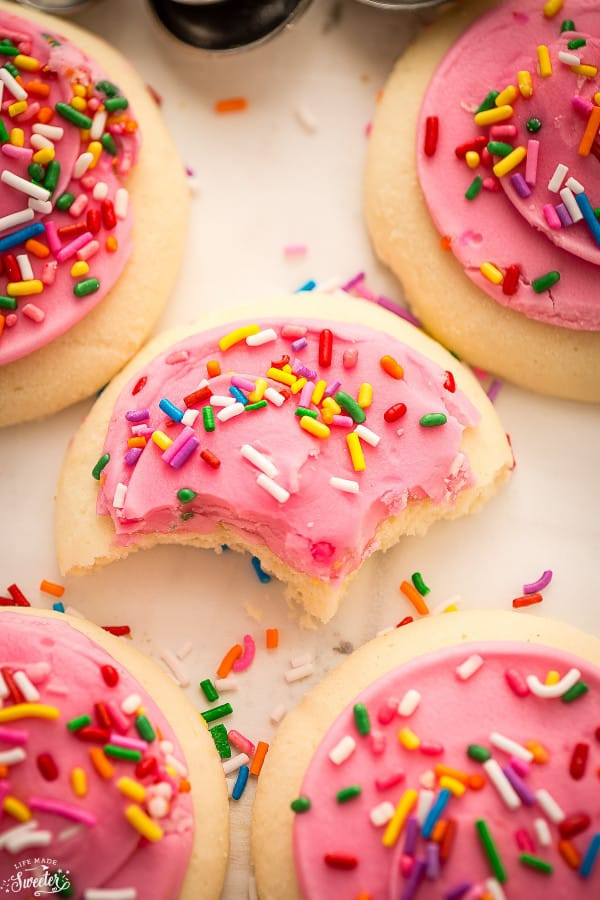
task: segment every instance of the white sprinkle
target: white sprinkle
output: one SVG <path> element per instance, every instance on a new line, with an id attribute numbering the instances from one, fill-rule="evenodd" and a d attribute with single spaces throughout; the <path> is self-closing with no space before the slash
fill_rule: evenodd
<path id="1" fill-rule="evenodd" d="M 142 703 L 141 697 L 137 693 L 133 693 L 124 698 L 121 704 L 121 710 L 125 713 L 129 715 L 133 715 L 141 705 Z"/>
<path id="2" fill-rule="evenodd" d="M 104 889 L 101 888 L 85 890 L 83 897 L 86 900 L 137 900 L 137 888 L 130 888 Z"/>
<path id="3" fill-rule="evenodd" d="M 25 750 L 21 747 L 15 747 L 8 750 L 0 752 L 0 765 L 10 766 L 11 765 L 17 764 L 25 760 L 26 756 Z"/>
<path id="4" fill-rule="evenodd" d="M 490 894 L 493 900 L 506 900 L 506 896 L 502 887 L 500 883 L 494 878 L 488 878 L 485 882 L 485 888 L 488 894 Z"/>
<path id="5" fill-rule="evenodd" d="M 394 814 L 395 808 L 391 802 L 387 801 L 384 801 L 372 808 L 369 814 L 370 819 L 373 825 L 377 827 L 380 827 L 388 823 Z"/>
<path id="6" fill-rule="evenodd" d="M 302 655 L 294 657 L 290 660 L 290 664 L 292 668 L 298 668 L 313 662 L 314 658 L 312 654 L 307 653 Z"/>
<path id="7" fill-rule="evenodd" d="M 584 186 L 575 178 L 571 176 L 567 179 L 566 183 L 566 187 L 570 189 L 574 194 L 579 194 L 584 192 L 585 190 Z"/>
<path id="8" fill-rule="evenodd" d="M 173 787 L 167 782 L 162 781 L 155 785 L 151 786 L 147 789 L 155 794 L 163 797 L 169 799 L 173 796 Z"/>
<path id="9" fill-rule="evenodd" d="M 560 697 L 574 686 L 581 677 L 580 671 L 573 667 L 560 681 L 555 684 L 551 685 L 542 684 L 535 675 L 530 675 L 526 677 L 527 684 L 531 692 L 538 697 L 546 699 L 554 699 Z"/>
<path id="10" fill-rule="evenodd" d="M 330 485 L 335 488 L 343 492 L 357 494 L 359 493 L 359 483 L 353 480 L 341 478 L 333 475 L 330 479 Z"/>
<path id="11" fill-rule="evenodd" d="M 301 680 L 313 674 L 314 670 L 314 666 L 311 662 L 305 665 L 290 669 L 284 673 L 285 680 L 289 683 L 292 683 L 296 681 Z"/>
<path id="12" fill-rule="evenodd" d="M 101 181 L 97 182 L 93 189 L 93 198 L 96 200 L 102 200 L 106 198 L 108 194 L 108 187 L 107 183 Z"/>
<path id="13" fill-rule="evenodd" d="M 571 189 L 567 187 L 560 189 L 560 196 L 569 213 L 573 223 L 579 222 L 583 219 L 583 215 L 576 201 L 573 193 Z"/>
<path id="14" fill-rule="evenodd" d="M 242 457 L 271 478 L 274 478 L 280 473 L 275 465 L 269 458 L 252 446 L 248 444 L 244 444 L 241 448 L 240 453 Z"/>
<path id="15" fill-rule="evenodd" d="M 318 121 L 312 112 L 303 105 L 295 108 L 295 115 L 297 120 L 306 131 L 310 133 L 316 133 L 318 126 Z"/>
<path id="16" fill-rule="evenodd" d="M 28 97 L 27 91 L 21 86 L 6 68 L 0 68 L 0 79 L 9 91 L 12 93 L 16 100 L 26 100 Z"/>
<path id="17" fill-rule="evenodd" d="M 46 149 L 47 148 L 54 149 L 54 143 L 46 137 L 40 134 L 33 134 L 30 138 L 30 143 L 32 147 L 36 150 Z"/>
<path id="18" fill-rule="evenodd" d="M 113 508 L 120 509 L 124 508 L 127 491 L 127 487 L 124 483 L 119 482 L 116 487 L 114 494 L 113 503 Z"/>
<path id="19" fill-rule="evenodd" d="M 0 218 L 0 232 L 25 223 L 34 218 L 34 209 L 27 208 Z"/>
<path id="20" fill-rule="evenodd" d="M 257 890 L 256 881 L 253 875 L 250 875 L 248 882 L 248 900 L 258 900 L 258 894 Z"/>
<path id="21" fill-rule="evenodd" d="M 96 112 L 93 118 L 90 130 L 90 139 L 94 141 L 99 141 L 103 134 L 108 114 L 106 110 L 102 110 Z"/>
<path id="22" fill-rule="evenodd" d="M 490 744 L 510 755 L 512 755 L 527 762 L 531 762 L 534 758 L 534 754 L 522 745 L 511 739 L 497 732 L 492 732 L 489 736 Z"/>
<path id="23" fill-rule="evenodd" d="M 228 792 L 228 795 L 231 799 L 236 780 L 235 778 L 227 777 L 226 780 L 225 778 Z"/>
<path id="24" fill-rule="evenodd" d="M 35 123 L 32 127 L 32 132 L 38 135 L 41 135 L 53 141 L 60 141 L 64 135 L 64 129 L 59 126 L 55 126 L 43 123 Z"/>
<path id="25" fill-rule="evenodd" d="M 160 741 L 159 747 L 162 753 L 166 755 L 172 753 L 174 749 L 173 742 L 166 740 Z"/>
<path id="26" fill-rule="evenodd" d="M 422 788 L 429 790 L 434 790 L 436 783 L 437 778 L 434 770 L 430 769 L 424 771 L 419 777 L 419 783 Z"/>
<path id="27" fill-rule="evenodd" d="M 172 754 L 165 754 L 165 760 L 167 765 L 175 769 L 180 776 L 181 777 L 186 778 L 188 774 L 188 770 L 184 764 Z"/>
<path id="28" fill-rule="evenodd" d="M 559 61 L 569 66 L 581 65 L 581 61 L 580 57 L 576 54 L 564 50 L 558 52 L 558 57 Z"/>
<path id="29" fill-rule="evenodd" d="M 227 775 L 237 771 L 242 765 L 246 765 L 249 761 L 248 755 L 244 753 L 240 753 L 228 759 L 223 760 L 222 765 L 224 774 Z"/>
<path id="30" fill-rule="evenodd" d="M 26 701 L 35 703 L 39 701 L 40 695 L 28 676 L 24 671 L 20 670 L 13 673 L 13 680 L 23 695 Z"/>
<path id="31" fill-rule="evenodd" d="M 278 391 L 271 387 L 268 387 L 264 393 L 264 398 L 274 405 L 280 407 L 285 401 L 285 399 Z"/>
<path id="32" fill-rule="evenodd" d="M 65 608 L 65 612 L 70 615 L 74 615 L 76 617 L 83 619 L 87 617 L 78 609 L 72 606 L 68 606 Z"/>
<path id="33" fill-rule="evenodd" d="M 116 191 L 114 207 L 116 218 L 123 220 L 127 217 L 129 204 L 129 194 L 126 188 L 120 188 Z"/>
<path id="34" fill-rule="evenodd" d="M 214 682 L 215 687 L 219 693 L 237 691 L 239 688 L 239 684 L 235 677 L 230 674 L 227 678 L 219 679 L 215 679 Z"/>
<path id="35" fill-rule="evenodd" d="M 225 407 L 218 412 L 216 417 L 222 422 L 225 422 L 241 414 L 245 411 L 245 407 L 242 403 L 234 401 L 232 405 Z"/>
<path id="36" fill-rule="evenodd" d="M 371 446 L 376 447 L 381 439 L 380 436 L 362 424 L 358 424 L 354 430 L 359 437 Z"/>
<path id="37" fill-rule="evenodd" d="M 534 828 L 538 842 L 542 846 L 550 846 L 552 842 L 552 838 L 548 823 L 544 818 L 536 818 L 534 821 Z"/>
<path id="38" fill-rule="evenodd" d="M 33 280 L 34 276 L 32 267 L 29 258 L 27 254 L 18 254 L 16 257 L 19 267 L 21 274 L 22 280 Z"/>
<path id="39" fill-rule="evenodd" d="M 520 798 L 503 772 L 496 759 L 490 758 L 483 763 L 483 767 L 492 783 L 493 783 L 501 798 L 509 809 L 513 810 L 518 808 L 522 805 Z"/>
<path id="40" fill-rule="evenodd" d="M 168 648 L 162 651 L 160 658 L 164 661 L 171 671 L 182 688 L 188 687 L 190 683 L 188 676 L 184 672 L 175 656 Z"/>
<path id="41" fill-rule="evenodd" d="M 279 724 L 287 713 L 287 709 L 284 704 L 280 704 L 271 711 L 270 717 L 270 721 L 274 724 Z"/>
<path id="42" fill-rule="evenodd" d="M 340 765 L 348 759 L 354 751 L 356 747 L 356 742 L 350 735 L 346 735 L 331 749 L 328 755 L 331 761 L 336 765 Z"/>
<path id="43" fill-rule="evenodd" d="M 555 800 L 546 789 L 538 789 L 535 793 L 537 801 L 542 810 L 551 821 L 556 824 L 560 824 L 565 818 L 565 813 Z"/>
<path id="44" fill-rule="evenodd" d="M 426 818 L 433 804 L 435 793 L 433 789 L 423 788 L 418 793 L 416 816 L 420 826 L 424 824 Z"/>
<path id="45" fill-rule="evenodd" d="M 333 276 L 323 281 L 318 283 L 317 288 L 318 292 L 331 293 L 337 292 L 345 281 L 344 277 L 339 276 Z"/>
<path id="46" fill-rule="evenodd" d="M 467 680 L 475 674 L 483 664 L 483 659 L 477 654 L 473 654 L 457 667 L 455 671 L 458 677 L 462 680 Z"/>
<path id="47" fill-rule="evenodd" d="M 39 847 L 48 846 L 52 840 L 52 834 L 49 830 L 39 831 L 32 831 L 30 830 L 20 835 L 16 836 L 5 844 L 6 849 L 11 853 L 15 854 L 20 852 L 29 847 Z"/>
<path id="48" fill-rule="evenodd" d="M 386 628 L 385 628 L 377 632 L 375 636 L 378 637 L 383 636 L 392 632 L 395 631 L 395 626 L 391 626 Z"/>
<path id="49" fill-rule="evenodd" d="M 212 407 L 228 407 L 233 405 L 236 401 L 234 397 L 230 395 L 218 395 L 214 394 L 210 396 L 209 402 Z"/>
<path id="50" fill-rule="evenodd" d="M 164 818 L 169 813 L 169 803 L 164 797 L 158 796 L 154 796 L 149 799 L 146 804 L 149 814 L 156 819 Z"/>
<path id="51" fill-rule="evenodd" d="M 179 660 L 182 660 L 188 656 L 193 649 L 193 645 L 191 641 L 187 641 L 180 649 L 176 651 L 176 655 Z"/>
<path id="52" fill-rule="evenodd" d="M 50 198 L 50 192 L 42 187 L 35 184 L 19 176 L 7 169 L 4 169 L 0 177 L 3 182 L 14 189 L 34 198 L 40 200 L 45 201 Z M 0 67 L 0 76 L 5 70 Z"/>
<path id="53" fill-rule="evenodd" d="M 257 484 L 273 496 L 278 502 L 282 503 L 287 502 L 290 496 L 289 492 L 284 488 L 275 482 L 265 474 L 261 473 L 257 478 Z"/>
<path id="54" fill-rule="evenodd" d="M 453 605 L 458 606 L 462 601 L 462 596 L 456 594 L 430 608 L 430 616 L 439 614 L 443 613 L 447 610 L 449 606 Z"/>
<path id="55" fill-rule="evenodd" d="M 250 346 L 259 346 L 273 341 L 277 339 L 277 334 L 274 329 L 268 328 L 257 333 L 246 337 L 246 344 Z"/>
<path id="56" fill-rule="evenodd" d="M 28 200 L 28 208 L 36 212 L 36 211 L 46 215 L 52 213 L 53 205 L 51 201 L 46 201 L 38 200 L 34 198 L 30 197 Z"/>
<path id="57" fill-rule="evenodd" d="M 548 183 L 548 190 L 557 194 L 568 171 L 568 166 L 559 163 Z"/>
<path id="58" fill-rule="evenodd" d="M 83 829 L 83 825 L 77 823 L 76 825 L 66 828 L 59 832 L 57 840 L 60 842 L 70 840 L 78 835 Z"/>
<path id="59" fill-rule="evenodd" d="M 409 689 L 399 703 L 397 711 L 400 716 L 407 717 L 411 716 L 417 708 L 421 699 L 421 695 L 416 689 Z"/>
<path id="60" fill-rule="evenodd" d="M 72 177 L 79 180 L 86 172 L 93 161 L 94 157 L 91 152 L 82 152 L 73 165 L 73 173 Z"/>
<path id="61" fill-rule="evenodd" d="M 0 849 L 4 848 L 5 844 L 10 841 L 16 836 L 26 832 L 35 830 L 38 826 L 38 821 L 32 819 L 27 822 L 16 826 L 4 832 L 0 836 Z"/>
<path id="62" fill-rule="evenodd" d="M 188 408 L 184 413 L 181 421 L 183 425 L 189 426 L 193 426 L 201 411 L 197 409 Z"/>

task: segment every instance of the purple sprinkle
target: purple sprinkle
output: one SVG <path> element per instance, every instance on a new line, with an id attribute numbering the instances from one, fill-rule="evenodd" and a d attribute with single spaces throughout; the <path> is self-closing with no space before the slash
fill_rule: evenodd
<path id="1" fill-rule="evenodd" d="M 527 806 L 531 806 L 535 804 L 536 798 L 534 793 L 509 764 L 506 766 L 502 767 L 502 770 L 508 780 L 522 801 Z"/>
<path id="2" fill-rule="evenodd" d="M 310 381 L 314 381 L 317 377 L 317 373 L 309 368 L 305 366 L 298 360 L 294 360 L 292 367 L 293 373 L 302 377 L 306 377 Z"/>
<path id="3" fill-rule="evenodd" d="M 191 455 L 199 446 L 200 442 L 196 437 L 191 437 L 184 445 L 173 457 L 170 462 L 171 467 L 178 469 L 184 464 Z"/>
<path id="4" fill-rule="evenodd" d="M 487 392 L 487 396 L 492 403 L 494 402 L 502 386 L 502 382 L 498 379 L 494 379 L 491 384 Z"/>
<path id="5" fill-rule="evenodd" d="M 404 888 L 401 894 L 401 900 L 410 900 L 414 897 L 425 874 L 426 864 L 425 860 L 421 859 L 416 859 L 409 877 L 406 881 Z"/>
<path id="6" fill-rule="evenodd" d="M 426 857 L 427 863 L 426 876 L 428 880 L 434 880 L 438 878 L 440 873 L 439 844 L 433 841 L 429 841 L 426 846 Z"/>
<path id="7" fill-rule="evenodd" d="M 125 416 L 126 420 L 130 422 L 137 423 L 143 422 L 149 420 L 150 416 L 150 411 L 146 408 L 142 409 L 136 410 L 131 410 L 126 412 Z"/>
<path id="8" fill-rule="evenodd" d="M 298 352 L 306 347 L 308 344 L 306 337 L 302 337 L 292 342 L 291 347 L 294 352 Z"/>
<path id="9" fill-rule="evenodd" d="M 134 466 L 137 462 L 142 453 L 142 448 L 136 447 L 131 447 L 127 452 L 125 456 L 125 464 L 128 466 Z"/>
<path id="10" fill-rule="evenodd" d="M 526 198 L 530 196 L 532 192 L 521 173 L 516 173 L 511 176 L 511 182 L 516 191 L 521 198 Z"/>
<path id="11" fill-rule="evenodd" d="M 165 462 L 170 464 L 174 457 L 194 435 L 193 429 L 186 425 L 170 446 L 162 453 L 161 457 Z"/>
<path id="12" fill-rule="evenodd" d="M 154 429 L 150 426 L 143 424 L 132 426 L 131 430 L 133 435 L 136 436 L 147 437 L 145 438 L 150 439 L 153 433 Z"/>
<path id="13" fill-rule="evenodd" d="M 552 570 L 545 570 L 539 579 L 531 583 L 525 584 L 523 586 L 523 593 L 528 594 L 535 593 L 542 590 L 550 584 L 553 574 Z"/>
<path id="14" fill-rule="evenodd" d="M 377 302 L 377 298 L 373 292 L 363 284 L 358 284 L 355 288 L 356 295 L 371 302 Z"/>
<path id="15" fill-rule="evenodd" d="M 457 885 L 453 888 L 445 892 L 443 896 L 445 900 L 460 900 L 473 886 L 472 882 L 465 881 Z"/>
<path id="16" fill-rule="evenodd" d="M 309 380 L 302 389 L 299 400 L 299 405 L 305 408 L 309 408 L 311 402 L 312 396 L 315 386 L 313 382 Z"/>
<path id="17" fill-rule="evenodd" d="M 573 224 L 572 219 L 565 205 L 562 203 L 556 206 L 555 209 L 563 227 L 567 227 Z"/>
<path id="18" fill-rule="evenodd" d="M 403 854 L 413 856 L 416 848 L 417 840 L 420 828 L 416 816 L 412 815 L 407 818 L 405 829 L 405 840 L 403 850 Z"/>
<path id="19" fill-rule="evenodd" d="M 360 272 L 343 285 L 341 289 L 346 292 L 349 292 L 361 282 L 365 279 L 365 272 Z"/>
<path id="20" fill-rule="evenodd" d="M 335 395 L 341 386 L 341 381 L 335 381 L 328 384 L 325 389 L 324 393 L 324 397 L 330 397 Z"/>
<path id="21" fill-rule="evenodd" d="M 379 296 L 376 301 L 378 305 L 397 315 L 419 328 L 423 327 L 422 326 L 421 322 L 407 310 L 397 305 L 398 304 L 384 296 Z"/>
<path id="22" fill-rule="evenodd" d="M 587 118 L 591 112 L 593 108 L 593 104 L 588 100 L 575 94 L 572 98 L 571 104 L 574 110 L 583 116 Z"/>

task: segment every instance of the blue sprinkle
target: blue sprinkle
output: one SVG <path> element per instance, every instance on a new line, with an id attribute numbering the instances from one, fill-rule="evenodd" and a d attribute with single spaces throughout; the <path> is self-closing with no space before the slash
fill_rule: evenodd
<path id="1" fill-rule="evenodd" d="M 63 603 L 59 601 L 54 603 L 53 602 L 52 609 L 56 611 L 61 613 L 65 613 L 65 608 Z"/>
<path id="2" fill-rule="evenodd" d="M 238 771 L 237 778 L 232 793 L 232 798 L 235 800 L 239 800 L 244 792 L 249 776 L 249 767 L 243 764 Z"/>
<path id="3" fill-rule="evenodd" d="M 295 293 L 313 291 L 317 286 L 316 280 L 310 279 L 297 289 L 296 289 Z"/>
<path id="4" fill-rule="evenodd" d="M 230 549 L 228 545 L 226 544 L 222 544 L 221 546 L 221 550 L 223 551 L 227 551 Z"/>
<path id="5" fill-rule="evenodd" d="M 4 251 L 24 243 L 30 238 L 45 231 L 44 225 L 41 223 L 33 223 L 1 239 L 0 240 L 0 251 Z"/>
<path id="6" fill-rule="evenodd" d="M 260 561 L 258 557 L 253 556 L 251 560 L 252 565 L 261 583 L 265 584 L 271 582 L 271 576 L 262 569 Z"/>
<path id="7" fill-rule="evenodd" d="M 585 193 L 580 193 L 575 195 L 575 199 L 587 225 L 597 245 L 600 246 L 600 223 L 595 216 L 594 211 L 589 199 Z"/>
<path id="8" fill-rule="evenodd" d="M 180 422 L 183 417 L 184 412 L 181 410 L 167 398 L 162 398 L 159 403 L 159 408 L 174 421 Z"/>
<path id="9" fill-rule="evenodd" d="M 244 405 L 248 405 L 248 398 L 238 387 L 234 386 L 229 386 L 229 392 L 236 400 Z"/>
<path id="10" fill-rule="evenodd" d="M 439 792 L 437 797 L 426 818 L 422 827 L 422 836 L 427 839 L 430 838 L 436 823 L 442 814 L 451 796 L 450 790 L 446 788 L 442 788 Z"/>
<path id="11" fill-rule="evenodd" d="M 597 858 L 600 854 L 600 832 L 597 832 L 592 838 L 586 849 L 579 871 L 579 873 L 582 877 L 587 878 L 591 875 L 595 863 Z"/>

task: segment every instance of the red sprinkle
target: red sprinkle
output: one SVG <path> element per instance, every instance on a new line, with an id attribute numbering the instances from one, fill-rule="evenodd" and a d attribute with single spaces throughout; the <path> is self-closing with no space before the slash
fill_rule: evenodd
<path id="1" fill-rule="evenodd" d="M 116 225 L 116 216 L 113 204 L 110 200 L 104 199 L 101 204 L 101 211 L 103 224 L 106 229 L 109 230 L 113 229 Z"/>
<path id="2" fill-rule="evenodd" d="M 513 692 L 520 697 L 524 697 L 528 695 L 530 691 L 525 678 L 522 673 L 515 669 L 507 669 L 505 672 L 505 679 Z"/>
<path id="3" fill-rule="evenodd" d="M 158 766 L 156 758 L 153 756 L 146 756 L 135 766 L 135 775 L 137 779 L 141 780 L 147 777 L 152 776 L 157 772 Z"/>
<path id="4" fill-rule="evenodd" d="M 132 390 L 132 395 L 135 395 L 141 391 L 147 382 L 147 376 L 142 376 L 135 384 Z"/>
<path id="5" fill-rule="evenodd" d="M 464 143 L 455 148 L 455 155 L 459 158 L 464 158 L 467 152 L 472 151 L 479 153 L 485 148 L 489 140 L 484 136 L 480 136 L 472 140 Z"/>
<path id="6" fill-rule="evenodd" d="M 209 399 L 212 394 L 210 387 L 206 386 L 189 394 L 183 398 L 183 400 L 187 408 L 192 407 Z"/>
<path id="7" fill-rule="evenodd" d="M 400 627 L 407 625 L 413 622 L 414 618 L 411 616 L 407 616 L 401 620 L 396 626 L 397 628 Z"/>
<path id="8" fill-rule="evenodd" d="M 62 239 L 68 238 L 73 239 L 83 234 L 87 231 L 87 226 L 85 222 L 78 222 L 57 228 L 57 235 Z"/>
<path id="9" fill-rule="evenodd" d="M 439 120 L 437 116 L 430 116 L 426 118 L 424 146 L 424 152 L 426 156 L 431 157 L 435 154 L 437 147 L 439 132 Z"/>
<path id="10" fill-rule="evenodd" d="M 523 596 L 513 599 L 512 606 L 516 609 L 526 607 L 542 602 L 543 598 L 541 593 L 534 593 L 527 595 Z"/>
<path id="11" fill-rule="evenodd" d="M 446 862 L 451 852 L 455 839 L 457 827 L 456 820 L 449 818 L 440 844 L 439 855 L 440 862 Z"/>
<path id="12" fill-rule="evenodd" d="M 455 379 L 452 372 L 446 369 L 446 378 L 443 387 L 451 393 L 454 393 L 456 389 Z"/>
<path id="13" fill-rule="evenodd" d="M 4 265 L 8 282 L 9 281 L 21 281 L 22 279 L 20 268 L 15 256 L 9 252 L 4 255 Z"/>
<path id="14" fill-rule="evenodd" d="M 27 607 L 31 605 L 27 599 L 21 591 L 16 584 L 12 584 L 6 588 L 8 592 L 18 606 Z"/>
<path id="15" fill-rule="evenodd" d="M 15 704 L 24 702 L 24 696 L 16 684 L 10 671 L 7 667 L 1 667 L 0 672 L 1 672 L 12 699 Z"/>
<path id="16" fill-rule="evenodd" d="M 94 704 L 95 713 L 100 727 L 110 732 L 113 726 L 113 723 L 107 708 L 104 702 L 100 701 Z"/>
<path id="17" fill-rule="evenodd" d="M 406 414 L 407 408 L 404 403 L 400 402 L 400 403 L 395 404 L 387 409 L 384 414 L 384 418 L 387 423 L 392 423 L 402 417 Z"/>
<path id="18" fill-rule="evenodd" d="M 332 361 L 333 335 L 330 329 L 323 329 L 320 334 L 319 341 L 319 363 L 320 367 L 326 368 L 330 366 Z"/>
<path id="19" fill-rule="evenodd" d="M 59 775 L 58 768 L 54 759 L 49 753 L 43 753 L 37 756 L 37 766 L 43 778 L 48 781 L 53 781 L 57 779 Z"/>
<path id="20" fill-rule="evenodd" d="M 119 636 L 131 635 L 131 630 L 130 626 L 123 625 L 125 626 L 102 626 L 104 630 L 114 635 Z"/>
<path id="21" fill-rule="evenodd" d="M 591 822 L 590 816 L 584 813 L 580 813 L 578 814 L 572 814 L 559 823 L 558 827 L 561 837 L 568 839 L 580 833 L 588 828 Z"/>
<path id="22" fill-rule="evenodd" d="M 210 466 L 215 469 L 220 467 L 221 463 L 220 459 L 213 453 L 207 449 L 203 449 L 200 454 L 201 458 Z"/>
<path id="23" fill-rule="evenodd" d="M 0 606 L 9 606 L 13 607 L 18 605 L 14 600 L 12 597 L 8 597 L 0 596 Z"/>
<path id="24" fill-rule="evenodd" d="M 580 780 L 585 773 L 587 765 L 589 749 L 589 744 L 583 742 L 575 744 L 569 767 L 570 776 L 575 780 Z"/>
<path id="25" fill-rule="evenodd" d="M 276 361 L 272 360 L 271 363 L 271 367 L 281 369 L 286 365 L 288 365 L 290 361 L 289 355 L 285 354 L 280 358 L 281 359 Z"/>
<path id="26" fill-rule="evenodd" d="M 110 729 L 97 727 L 89 725 L 71 733 L 76 737 L 86 743 L 103 744 L 108 743 L 110 736 Z"/>
<path id="27" fill-rule="evenodd" d="M 111 665 L 106 664 L 101 667 L 101 673 L 104 681 L 109 687 L 113 687 L 117 684 L 119 680 L 119 676 L 117 670 Z"/>
<path id="28" fill-rule="evenodd" d="M 502 290 L 505 295 L 513 295 L 517 291 L 520 274 L 520 267 L 514 263 L 507 268 L 502 285 Z"/>
<path id="29" fill-rule="evenodd" d="M 326 865 L 332 868 L 346 870 L 350 870 L 356 868 L 358 864 L 358 858 L 354 855 L 338 853 L 328 853 L 324 855 L 324 861 Z"/>
<path id="30" fill-rule="evenodd" d="M 87 230 L 93 234 L 97 234 L 100 230 L 101 226 L 101 220 L 100 211 L 96 209 L 91 209 L 87 211 L 86 220 Z"/>

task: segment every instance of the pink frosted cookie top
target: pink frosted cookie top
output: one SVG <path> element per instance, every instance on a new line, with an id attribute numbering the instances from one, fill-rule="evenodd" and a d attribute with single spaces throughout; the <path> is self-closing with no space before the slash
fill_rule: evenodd
<path id="1" fill-rule="evenodd" d="M 309 810 L 297 814 L 294 823 L 295 863 L 302 896 L 308 900 L 336 897 L 388 900 L 419 898 L 532 897 L 544 892 L 555 900 L 598 896 L 600 883 L 600 818 L 594 796 L 600 759 L 600 670 L 568 653 L 537 645 L 502 642 L 468 643 L 413 659 L 374 682 L 336 719 L 313 756 L 300 788 Z M 552 687 L 545 686 L 549 671 L 559 672 L 560 681 Z M 485 850 L 483 837 L 490 838 L 494 849 Z"/>
<path id="2" fill-rule="evenodd" d="M 600 221 L 593 212 L 600 206 L 600 75 L 600 45 L 598 7 L 595 0 L 569 0 L 555 17 L 546 17 L 538 0 L 505 3 L 481 16 L 457 41 L 442 60 L 428 88 L 421 108 L 417 144 L 418 173 L 425 198 L 438 231 L 451 240 L 451 249 L 469 277 L 493 299 L 534 319 L 570 329 L 600 330 L 600 296 L 597 286 L 600 269 Z M 485 122 L 490 113 L 484 109 L 482 121 L 475 115 L 489 91 L 501 92 L 499 106 L 491 96 L 492 117 L 501 116 L 496 122 Z M 568 17 L 577 29 L 561 31 L 561 22 Z M 487 262 L 493 265 L 492 281 L 480 269 Z M 438 127 L 437 144 L 433 135 L 434 118 Z M 467 148 L 472 155 L 473 169 L 467 163 Z"/>
<path id="3" fill-rule="evenodd" d="M 377 548 L 376 527 L 389 516 L 401 513 L 410 503 L 428 498 L 435 504 L 450 504 L 473 479 L 469 461 L 460 450 L 463 429 L 477 424 L 479 414 L 448 373 L 416 351 L 385 334 L 356 325 L 285 318 L 235 324 L 193 335 L 161 354 L 134 377 L 121 392 L 112 415 L 103 451 L 111 458 L 102 471 L 97 512 L 112 517 L 118 542 L 125 545 L 150 532 L 209 533 L 222 521 L 251 542 L 265 546 L 295 570 L 337 584 Z M 392 373 L 382 370 L 382 358 L 388 358 Z"/>
<path id="4" fill-rule="evenodd" d="M 130 889 L 127 898 L 166 900 L 178 895 L 192 849 L 194 822 L 190 794 L 179 790 L 186 772 L 184 756 L 171 727 L 150 696 L 119 662 L 68 623 L 6 612 L 0 615 L 0 768 L 5 764 L 7 771 L 0 778 L 0 884 L 0 892 L 34 895 L 18 878 L 39 877 L 17 865 L 22 860 L 44 857 L 48 861 L 48 879 L 61 869 L 73 887 L 73 895 L 84 900 L 93 889 Z M 153 828 L 148 841 L 126 817 L 133 811 Z M 130 753 L 130 759 L 118 758 L 119 752 Z"/>
<path id="5" fill-rule="evenodd" d="M 35 351 L 69 329 L 106 296 L 121 273 L 130 255 L 133 219 L 123 181 L 136 159 L 141 139 L 127 101 L 117 86 L 107 79 L 100 65 L 57 33 L 43 35 L 33 23 L 2 12 L 0 20 L 0 366 Z"/>

